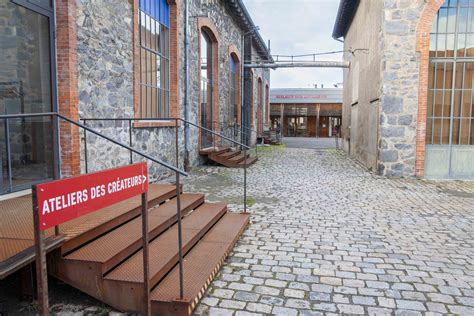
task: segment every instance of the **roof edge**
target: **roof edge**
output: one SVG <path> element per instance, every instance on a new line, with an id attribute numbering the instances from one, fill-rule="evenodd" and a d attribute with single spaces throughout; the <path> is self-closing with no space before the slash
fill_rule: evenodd
<path id="1" fill-rule="evenodd" d="M 233 10 L 235 11 L 236 15 L 240 20 L 242 27 L 245 31 L 253 30 L 256 26 L 253 21 L 245 5 L 242 0 L 228 0 L 228 3 Z M 259 49 L 258 50 L 259 55 L 266 60 L 271 63 L 275 62 L 274 61 L 270 51 L 265 42 L 258 31 L 253 32 L 253 40 L 256 45 Z"/>
<path id="2" fill-rule="evenodd" d="M 360 0 L 340 0 L 340 2 L 336 19 L 333 30 L 332 37 L 335 39 L 345 36 L 351 25 L 353 19 L 355 15 L 360 2 Z"/>

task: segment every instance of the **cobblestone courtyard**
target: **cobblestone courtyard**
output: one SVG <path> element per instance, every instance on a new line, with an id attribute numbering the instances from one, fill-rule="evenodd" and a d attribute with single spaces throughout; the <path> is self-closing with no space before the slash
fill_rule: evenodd
<path id="1" fill-rule="evenodd" d="M 474 314 L 474 183 L 460 182 L 435 182 L 410 179 L 390 179 L 374 176 L 341 151 L 285 148 L 264 148 L 264 157 L 248 171 L 248 180 L 251 223 L 197 309 L 197 314 L 226 315 L 246 315 L 252 313 L 285 315 L 352 314 L 389 314 L 412 315 L 434 313 Z M 207 193 L 210 201 L 230 201 L 230 209 L 241 210 L 242 171 L 216 167 L 204 167 L 187 180 L 186 190 Z"/>

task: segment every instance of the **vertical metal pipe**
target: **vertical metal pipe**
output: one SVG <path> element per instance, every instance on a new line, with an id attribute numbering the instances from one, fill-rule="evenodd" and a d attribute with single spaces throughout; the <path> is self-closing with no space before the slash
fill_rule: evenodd
<path id="1" fill-rule="evenodd" d="M 247 213 L 247 148 L 244 147 L 244 213 Z"/>
<path id="2" fill-rule="evenodd" d="M 149 261 L 149 252 L 148 215 L 148 203 L 147 194 L 146 192 L 141 195 L 141 200 L 142 204 L 141 208 L 142 224 L 142 231 L 143 253 L 144 282 L 145 296 L 145 315 L 151 315 L 151 307 L 150 296 L 151 286 L 150 282 Z"/>
<path id="3" fill-rule="evenodd" d="M 9 187 L 9 192 L 12 192 L 13 185 L 12 180 L 12 168 L 11 159 L 12 161 L 11 153 L 10 134 L 9 125 L 9 121 L 8 117 L 5 121 L 6 127 L 5 125 L 6 132 L 5 130 L 6 136 L 5 134 L 6 140 L 7 159 L 8 165 L 8 169 Z"/>
<path id="4" fill-rule="evenodd" d="M 46 260 L 46 256 L 44 242 L 44 232 L 40 230 L 40 226 L 39 219 L 37 198 L 36 191 L 37 193 L 36 185 L 32 185 L 32 198 L 33 212 L 35 243 L 36 267 L 37 289 L 39 314 L 42 316 L 49 316 L 48 282 L 47 275 Z"/>
<path id="5" fill-rule="evenodd" d="M 131 119 L 127 120 L 129 121 L 129 146 L 132 147 L 132 121 Z M 130 164 L 133 164 L 133 153 L 134 152 L 130 151 Z"/>
<path id="6" fill-rule="evenodd" d="M 178 232 L 178 237 L 179 269 L 179 279 L 180 285 L 179 283 L 180 293 L 180 299 L 183 299 L 184 295 L 183 264 L 182 241 L 182 234 L 181 211 L 181 201 L 180 176 L 179 172 L 176 172 L 176 192 L 177 210 Z M 178 129 L 178 121 L 179 120 L 175 119 L 175 127 L 176 133 L 175 137 L 176 157 L 176 165 L 179 169 L 179 149 L 178 147 L 179 143 L 178 134 L 179 136 Z"/>
<path id="7" fill-rule="evenodd" d="M 84 131 L 84 147 L 85 153 L 84 151 L 85 158 L 84 156 L 85 164 L 85 173 L 88 174 L 88 157 L 87 140 L 87 132 L 85 128 Z M 84 126 L 88 127 L 87 126 L 87 124 L 86 120 L 83 120 Z"/>
<path id="8" fill-rule="evenodd" d="M 184 145 L 184 168 L 187 172 L 189 169 L 189 145 L 190 141 L 189 126 L 187 123 L 189 120 L 189 87 L 190 83 L 189 78 L 189 29 L 189 0 L 185 0 L 185 27 L 184 31 L 185 43 L 184 55 L 185 77 L 185 88 L 184 95 L 185 93 L 184 106 L 184 120 L 185 118 L 184 127 L 185 140 Z M 176 113 L 177 117 L 179 117 L 180 113 Z"/>

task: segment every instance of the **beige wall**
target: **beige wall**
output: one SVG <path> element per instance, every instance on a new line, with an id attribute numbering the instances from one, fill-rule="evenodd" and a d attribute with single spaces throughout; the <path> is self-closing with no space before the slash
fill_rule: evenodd
<path id="1" fill-rule="evenodd" d="M 342 133 L 346 149 L 353 156 L 375 170 L 377 166 L 377 151 L 379 115 L 380 102 L 378 100 L 381 94 L 381 53 L 380 41 L 381 24 L 383 17 L 382 1 L 361 1 L 351 26 L 345 38 L 344 46 L 345 50 L 357 50 L 353 53 L 345 53 L 344 59 L 350 61 L 352 67 L 344 70 L 343 116 Z"/>

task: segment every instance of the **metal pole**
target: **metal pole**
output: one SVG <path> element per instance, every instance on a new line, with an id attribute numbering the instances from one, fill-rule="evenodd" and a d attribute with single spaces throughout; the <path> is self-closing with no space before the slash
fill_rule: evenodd
<path id="1" fill-rule="evenodd" d="M 39 314 L 43 316 L 49 315 L 48 288 L 47 272 L 46 263 L 46 257 L 44 245 L 44 232 L 40 230 L 39 216 L 38 211 L 37 195 L 36 194 L 37 190 L 35 184 L 32 187 L 32 198 L 33 212 L 34 226 L 35 244 L 36 266 L 37 289 L 38 301 L 38 306 Z"/>
<path id="2" fill-rule="evenodd" d="M 129 119 L 129 146 L 132 147 L 132 121 L 133 120 Z M 133 153 L 134 152 L 130 151 L 130 164 L 133 164 Z"/>
<path id="3" fill-rule="evenodd" d="M 9 187 L 9 192 L 12 192 L 13 185 L 12 180 L 12 169 L 11 158 L 12 160 L 11 153 L 10 135 L 9 124 L 9 120 L 8 117 L 5 121 L 6 125 L 6 144 L 8 167 Z"/>
<path id="4" fill-rule="evenodd" d="M 244 148 L 244 213 L 247 213 L 247 150 L 248 149 Z"/>
<path id="5" fill-rule="evenodd" d="M 189 155 L 189 149 L 190 139 L 189 126 L 187 122 L 189 119 L 189 88 L 190 84 L 189 75 L 189 49 L 190 45 L 189 36 L 189 0 L 185 0 L 185 27 L 184 31 L 185 43 L 184 55 L 185 71 L 185 80 L 184 113 L 184 118 L 186 122 L 184 124 L 184 132 L 185 136 L 184 149 L 184 170 L 188 171 L 190 166 Z M 177 113 L 177 117 L 179 117 L 180 113 Z"/>
<path id="6" fill-rule="evenodd" d="M 85 154 L 84 152 L 85 158 L 85 173 L 88 174 L 88 158 L 87 141 L 87 132 L 85 128 L 84 131 L 84 142 Z M 85 127 L 87 127 L 86 120 L 83 121 Z"/>
<path id="7" fill-rule="evenodd" d="M 151 315 L 151 311 L 150 292 L 151 290 L 149 266 L 149 249 L 148 218 L 148 205 L 147 192 L 141 194 L 141 198 L 142 206 L 141 205 L 142 227 L 143 254 L 144 281 L 145 299 L 145 315 L 149 316 Z"/>
<path id="8" fill-rule="evenodd" d="M 181 211 L 181 199 L 180 194 L 181 196 L 180 181 L 180 176 L 179 172 L 176 172 L 176 191 L 177 209 L 178 231 L 178 237 L 179 269 L 179 275 L 180 299 L 183 299 L 184 295 L 183 266 L 182 239 L 182 234 Z M 179 152 L 178 143 L 179 145 L 178 136 L 178 120 L 176 120 L 176 126 L 175 124 L 176 133 L 175 137 L 176 145 L 175 143 L 176 151 L 176 167 L 178 170 L 179 162 Z"/>

